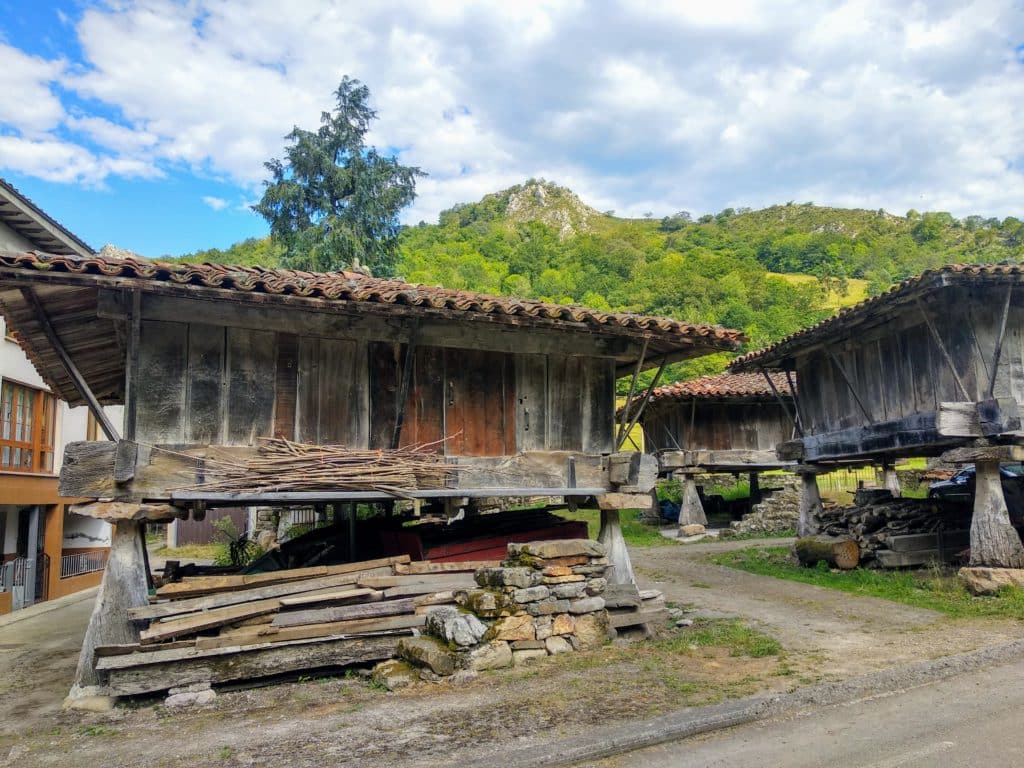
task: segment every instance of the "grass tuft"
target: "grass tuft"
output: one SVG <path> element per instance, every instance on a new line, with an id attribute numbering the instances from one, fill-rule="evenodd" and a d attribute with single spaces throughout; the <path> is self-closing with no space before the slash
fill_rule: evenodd
<path id="1" fill-rule="evenodd" d="M 730 655 L 735 657 L 744 656 L 755 658 L 779 655 L 782 651 L 782 645 L 771 637 L 749 627 L 738 620 L 714 619 L 703 619 L 697 621 L 692 627 L 671 638 L 657 643 L 660 649 L 680 653 L 690 653 L 694 648 L 717 647 L 727 649 Z"/>
<path id="2" fill-rule="evenodd" d="M 1024 589 L 1009 588 L 992 597 L 973 597 L 950 569 L 937 565 L 922 570 L 877 570 L 860 568 L 848 571 L 837 571 L 827 568 L 806 568 L 792 562 L 787 548 L 750 548 L 710 556 L 711 562 L 751 573 L 820 586 L 858 595 L 875 597 L 935 611 L 957 618 L 993 616 L 1024 619 Z"/>

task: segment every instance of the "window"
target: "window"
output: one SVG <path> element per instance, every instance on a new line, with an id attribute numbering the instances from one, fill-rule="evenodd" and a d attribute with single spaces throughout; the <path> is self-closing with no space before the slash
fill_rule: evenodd
<path id="1" fill-rule="evenodd" d="M 4 380 L 0 389 L 0 471 L 12 471 L 38 473 L 51 473 L 53 468 L 56 400 L 52 394 Z"/>

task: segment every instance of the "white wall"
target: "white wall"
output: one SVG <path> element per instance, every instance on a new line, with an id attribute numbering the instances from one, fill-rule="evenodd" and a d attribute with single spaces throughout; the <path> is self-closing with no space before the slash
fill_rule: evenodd
<path id="1" fill-rule="evenodd" d="M 64 521 L 63 539 L 62 548 L 72 548 L 104 547 L 110 546 L 111 538 L 111 526 L 103 521 L 71 514 L 66 514 Z"/>
<path id="2" fill-rule="evenodd" d="M 19 507 L 11 506 L 0 506 L 0 525 L 5 525 L 5 534 L 4 539 L 3 554 L 12 554 L 16 552 L 17 537 L 18 517 Z"/>
<path id="3" fill-rule="evenodd" d="M 0 222 L 0 250 L 20 252 L 37 249 L 37 246 L 13 230 L 6 224 Z"/>

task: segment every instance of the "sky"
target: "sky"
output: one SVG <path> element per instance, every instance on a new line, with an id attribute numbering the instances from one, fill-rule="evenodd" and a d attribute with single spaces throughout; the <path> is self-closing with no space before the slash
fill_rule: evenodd
<path id="1" fill-rule="evenodd" d="M 344 74 L 367 83 L 378 115 L 368 141 L 425 172 L 414 204 L 401 215 L 404 222 L 436 221 L 439 211 L 533 177 L 572 187 L 590 206 L 625 216 L 714 213 L 726 207 L 758 207 L 791 201 L 904 212 L 911 208 L 990 216 L 1024 215 L 1024 4 L 1016 0 L 900 1 L 623 0 L 585 3 L 578 0 L 308 2 L 304 0 L 0 0 L 0 174 L 96 249 L 109 242 L 149 256 L 174 255 L 266 234 L 269 227 L 247 207 L 260 198 L 267 159 L 283 156 L 284 137 L 294 125 L 314 129 Z"/>

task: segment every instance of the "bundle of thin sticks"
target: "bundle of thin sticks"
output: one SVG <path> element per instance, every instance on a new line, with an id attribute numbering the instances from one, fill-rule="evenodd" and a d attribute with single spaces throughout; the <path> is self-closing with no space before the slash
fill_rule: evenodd
<path id="1" fill-rule="evenodd" d="M 331 490 L 365 491 L 376 490 L 395 493 L 430 488 L 443 488 L 456 467 L 441 454 L 433 452 L 438 443 L 431 443 L 390 450 L 359 450 L 337 445 L 317 445 L 298 443 L 282 438 L 260 438 L 261 444 L 256 457 L 243 462 L 220 458 L 205 461 L 204 473 L 208 481 L 179 490 L 205 490 L 240 493 Z"/>

